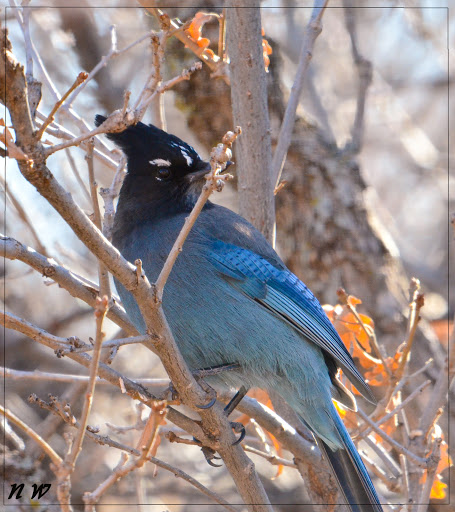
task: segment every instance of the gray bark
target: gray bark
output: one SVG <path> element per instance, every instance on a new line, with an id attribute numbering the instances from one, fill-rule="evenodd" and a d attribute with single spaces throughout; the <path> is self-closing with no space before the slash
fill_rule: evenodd
<path id="1" fill-rule="evenodd" d="M 267 97 L 267 82 L 262 50 L 261 19 L 259 7 L 244 8 L 232 7 L 227 10 L 227 45 L 230 61 L 231 94 L 234 125 L 240 125 L 243 131 L 235 146 L 238 179 L 239 213 L 261 230 L 270 242 L 274 237 L 275 212 L 271 166 L 272 156 Z"/>

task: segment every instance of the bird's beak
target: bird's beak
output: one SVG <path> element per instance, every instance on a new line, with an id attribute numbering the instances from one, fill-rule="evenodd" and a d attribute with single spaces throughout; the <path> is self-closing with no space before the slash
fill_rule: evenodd
<path id="1" fill-rule="evenodd" d="M 209 162 L 202 162 L 200 168 L 195 171 L 191 173 L 186 176 L 189 182 L 192 183 L 201 179 L 211 171 L 211 166 Z M 235 162 L 229 161 L 226 164 L 225 168 L 222 172 L 224 173 L 230 165 L 231 165 Z"/>

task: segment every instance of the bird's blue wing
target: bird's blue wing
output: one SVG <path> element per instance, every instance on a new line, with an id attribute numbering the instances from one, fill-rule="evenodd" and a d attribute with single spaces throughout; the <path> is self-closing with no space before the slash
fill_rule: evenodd
<path id="1" fill-rule="evenodd" d="M 304 283 L 288 270 L 278 269 L 262 257 L 248 250 L 219 241 L 214 244 L 209 254 L 209 262 L 236 287 L 253 300 L 267 308 L 274 314 L 284 319 L 311 341 L 317 345 L 333 358 L 356 388 L 369 400 L 375 402 L 374 396 L 355 366 L 352 358 L 316 298 Z"/>

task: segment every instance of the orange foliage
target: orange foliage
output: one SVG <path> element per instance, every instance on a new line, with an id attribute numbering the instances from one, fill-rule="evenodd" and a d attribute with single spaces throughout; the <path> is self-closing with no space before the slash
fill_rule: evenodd
<path id="1" fill-rule="evenodd" d="M 441 473 L 446 469 L 453 465 L 452 460 L 448 453 L 448 447 L 447 443 L 443 440 L 440 446 L 440 459 L 437 467 L 436 474 L 433 484 L 431 489 L 430 498 L 435 499 L 444 499 L 446 496 L 446 492 L 447 484 L 443 483 Z M 427 472 L 424 472 L 419 482 L 423 485 L 425 483 L 427 476 Z M 438 427 L 437 434 L 433 434 L 433 438 L 436 435 L 440 437 L 443 437 L 442 431 Z"/>
<path id="2" fill-rule="evenodd" d="M 201 36 L 203 26 L 212 19 L 212 15 L 207 13 L 202 12 L 198 12 L 194 17 L 189 27 L 185 31 L 190 37 L 201 49 L 201 54 L 214 59 L 215 55 L 214 52 L 207 47 L 210 45 L 210 40 Z"/>
<path id="3" fill-rule="evenodd" d="M 356 305 L 361 304 L 361 300 L 353 296 L 348 296 L 348 305 L 342 305 L 338 304 L 334 307 L 330 305 L 324 305 L 323 308 L 337 331 L 346 347 L 353 357 L 364 370 L 364 375 L 365 379 L 370 386 L 384 386 L 389 384 L 389 372 L 392 373 L 399 368 L 402 355 L 400 348 L 396 351 L 395 356 L 385 358 L 385 362 L 389 371 L 385 369 L 384 365 L 381 360 L 373 356 L 370 341 L 370 334 L 374 334 L 374 322 L 369 316 L 357 313 L 363 325 L 360 324 L 351 309 L 356 307 Z M 358 394 L 357 389 L 353 391 Z"/>
<path id="4" fill-rule="evenodd" d="M 272 49 L 270 45 L 267 40 L 263 38 L 262 41 L 264 64 L 266 72 L 268 72 L 268 68 L 270 64 L 270 60 L 268 56 L 272 54 Z M 265 35 L 264 29 L 263 28 L 261 32 L 263 37 L 264 35 Z"/>

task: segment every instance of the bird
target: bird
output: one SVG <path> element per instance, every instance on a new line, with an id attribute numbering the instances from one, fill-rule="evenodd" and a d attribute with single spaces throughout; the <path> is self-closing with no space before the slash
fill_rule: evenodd
<path id="1" fill-rule="evenodd" d="M 290 271 L 263 235 L 250 222 L 231 210 L 208 201 L 203 208 L 187 238 L 166 283 L 162 300 L 162 307 L 178 347 L 191 370 L 235 364 L 235 368 L 208 378 L 211 383 L 236 389 L 241 387 L 273 390 L 285 400 L 311 432 L 334 474 L 340 489 L 353 512 L 381 512 L 382 508 L 372 482 L 358 452 L 334 406 L 332 399 L 351 409 L 356 409 L 354 396 L 337 378 L 338 367 L 365 398 L 375 404 L 375 398 L 317 299 L 305 284 Z M 176 136 L 151 125 L 139 122 L 122 131 L 105 135 L 126 154 L 127 171 L 119 196 L 114 222 L 112 243 L 131 263 L 140 258 L 149 282 L 155 282 L 184 223 L 201 193 L 210 164 L 202 159 L 194 148 Z M 116 288 L 127 313 L 138 330 L 145 334 L 146 327 L 138 306 L 130 293 L 116 280 Z M 95 124 L 99 127 L 107 118 L 97 114 Z"/>

